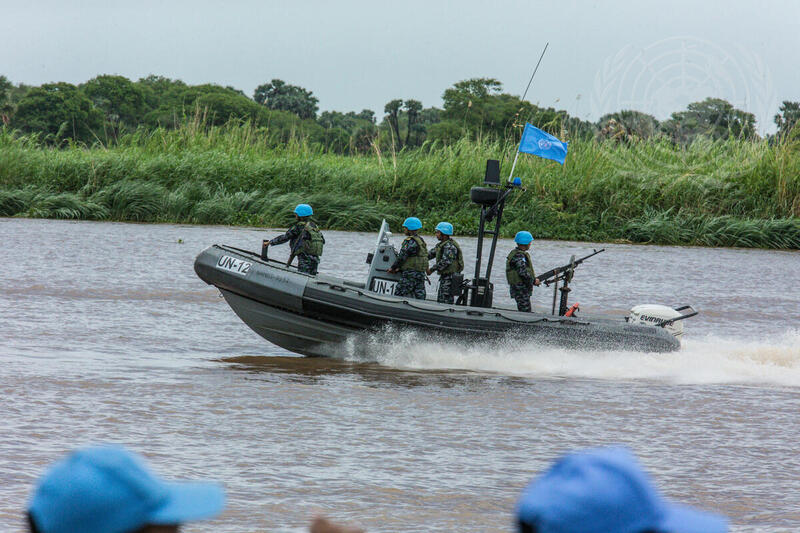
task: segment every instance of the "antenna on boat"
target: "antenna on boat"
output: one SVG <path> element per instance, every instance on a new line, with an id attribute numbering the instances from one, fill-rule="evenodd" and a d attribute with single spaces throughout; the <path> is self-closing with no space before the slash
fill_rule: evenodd
<path id="1" fill-rule="evenodd" d="M 512 177 L 519 153 L 517 149 L 510 176 L 504 185 L 500 183 L 500 162 L 496 160 L 487 160 L 486 172 L 484 179 L 484 187 L 473 187 L 470 191 L 470 198 L 472 202 L 481 206 L 477 243 L 475 270 L 474 279 L 461 283 L 461 295 L 456 303 L 461 305 L 466 304 L 473 307 L 491 308 L 493 298 L 493 285 L 490 280 L 505 202 L 507 197 L 515 190 L 521 190 L 521 181 Z M 488 259 L 483 276 L 481 271 L 484 236 L 488 234 L 492 236 Z M 530 78 L 522 98 L 523 102 L 531 86 L 549 44 L 547 43 L 542 52 Z M 515 114 L 514 127 L 516 126 L 522 108 Z M 494 221 L 494 229 L 487 229 L 486 224 Z"/>
<path id="2" fill-rule="evenodd" d="M 537 72 L 541 62 L 549 45 L 548 41 L 545 46 L 535 67 L 531 77 L 520 101 L 524 101 L 528 91 Z"/>
<path id="3" fill-rule="evenodd" d="M 549 42 L 547 42 L 539 58 L 526 88 L 521 98 L 521 102 L 524 102 L 528 91 L 530 88 L 543 58 L 549 45 Z M 519 156 L 519 150 L 517 150 L 515 156 L 509 176 L 507 181 L 511 181 L 513 177 L 513 173 Z M 520 107 L 519 111 L 515 114 L 513 127 L 517 127 L 521 126 L 518 121 L 520 112 L 522 111 L 522 107 Z"/>

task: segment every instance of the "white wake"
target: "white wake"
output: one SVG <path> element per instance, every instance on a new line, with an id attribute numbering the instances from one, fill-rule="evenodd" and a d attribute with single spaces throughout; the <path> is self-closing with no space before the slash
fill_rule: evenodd
<path id="1" fill-rule="evenodd" d="M 351 347 L 347 360 L 373 361 L 389 367 L 425 370 L 462 370 L 520 376 L 589 378 L 615 380 L 656 380 L 682 384 L 747 383 L 800 387 L 800 331 L 792 330 L 769 340 L 722 338 L 711 336 L 703 338 L 686 338 L 680 351 L 669 353 L 649 353 L 614 351 L 581 351 L 539 346 L 529 341 L 512 340 L 489 344 L 446 342 L 416 332 L 387 330 Z"/>

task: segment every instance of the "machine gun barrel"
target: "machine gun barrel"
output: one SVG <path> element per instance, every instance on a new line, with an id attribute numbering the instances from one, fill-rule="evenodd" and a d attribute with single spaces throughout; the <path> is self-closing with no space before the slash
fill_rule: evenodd
<path id="1" fill-rule="evenodd" d="M 604 251 L 606 249 L 602 249 L 598 250 L 593 250 L 593 253 L 578 259 L 563 266 L 552 269 L 542 274 L 537 276 L 541 283 L 549 284 L 557 280 L 559 275 L 572 270 L 587 259 Z"/>

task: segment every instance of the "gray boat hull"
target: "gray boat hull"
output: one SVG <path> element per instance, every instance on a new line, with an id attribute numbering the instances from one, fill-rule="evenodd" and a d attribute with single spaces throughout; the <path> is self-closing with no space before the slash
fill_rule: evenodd
<path id="1" fill-rule="evenodd" d="M 462 341 L 497 341 L 510 337 L 524 337 L 526 341 L 575 349 L 601 349 L 661 352 L 679 350 L 680 342 L 661 327 L 629 324 L 617 317 L 562 317 L 497 308 L 476 308 L 382 295 L 365 290 L 365 285 L 323 275 L 311 276 L 297 272 L 278 262 L 262 259 L 254 253 L 226 246 L 214 245 L 203 251 L 195 260 L 195 271 L 202 280 L 219 288 L 231 308 L 248 326 L 265 339 L 287 350 L 309 356 L 339 356 L 349 354 L 360 344 L 360 338 L 388 330 L 414 329 L 431 336 Z"/>

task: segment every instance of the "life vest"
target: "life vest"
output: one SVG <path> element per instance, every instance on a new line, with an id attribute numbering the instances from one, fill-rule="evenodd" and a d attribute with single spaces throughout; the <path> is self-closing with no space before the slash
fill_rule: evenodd
<path id="1" fill-rule="evenodd" d="M 531 278 L 531 282 L 535 279 L 535 275 L 531 258 L 528 252 L 515 248 L 507 255 L 506 268 L 506 274 L 509 285 L 517 285 L 523 283 L 524 281 L 516 269 L 512 267 L 512 261 L 515 256 L 519 254 L 524 255 L 526 262 L 526 270 L 529 274 Z"/>
<path id="2" fill-rule="evenodd" d="M 463 271 L 464 267 L 464 263 L 462 251 L 456 241 L 452 239 L 450 239 L 437 243 L 435 250 L 436 255 L 435 256 L 436 263 L 438 264 L 442 256 L 445 243 L 450 242 L 457 248 L 457 258 L 443 270 L 438 273 L 441 275 L 459 273 Z"/>
<path id="3" fill-rule="evenodd" d="M 314 222 L 309 220 L 305 225 L 303 229 L 307 236 L 301 234 L 302 242 L 299 252 L 314 256 L 321 256 L 323 252 L 323 248 L 325 241 L 324 237 L 318 227 Z"/>
<path id="4" fill-rule="evenodd" d="M 412 235 L 405 238 L 407 240 L 411 239 L 416 243 L 418 248 L 417 253 L 413 256 L 409 256 L 399 268 L 400 271 L 413 271 L 426 272 L 428 265 L 428 256 L 427 247 L 423 239 L 416 235 Z"/>

